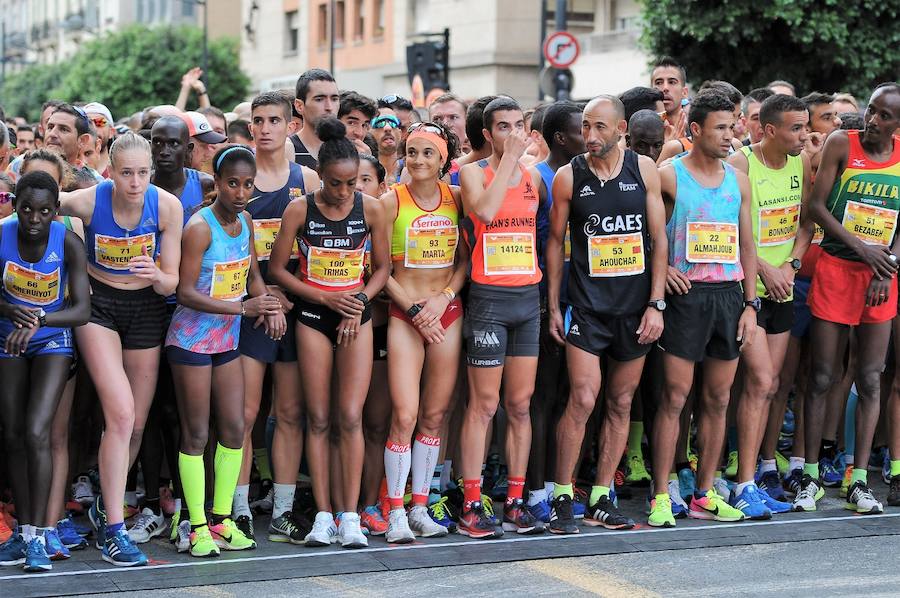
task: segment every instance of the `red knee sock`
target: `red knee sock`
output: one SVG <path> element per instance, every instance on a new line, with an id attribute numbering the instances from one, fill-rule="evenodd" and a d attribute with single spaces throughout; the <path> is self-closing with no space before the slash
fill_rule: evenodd
<path id="1" fill-rule="evenodd" d="M 475 502 L 480 502 L 481 498 L 481 486 L 480 479 L 476 478 L 471 480 L 463 480 L 464 498 L 464 510 L 467 510 L 471 508 L 471 504 Z"/>
<path id="2" fill-rule="evenodd" d="M 525 478 L 523 477 L 511 477 L 511 476 L 507 478 L 508 480 L 508 492 L 506 501 L 506 505 L 508 506 L 518 499 L 522 499 L 524 490 Z"/>

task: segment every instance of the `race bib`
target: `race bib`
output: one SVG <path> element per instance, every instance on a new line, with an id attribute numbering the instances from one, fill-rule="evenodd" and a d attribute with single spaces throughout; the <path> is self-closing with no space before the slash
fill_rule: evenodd
<path id="1" fill-rule="evenodd" d="M 355 250 L 344 250 L 310 246 L 307 264 L 307 276 L 309 281 L 325 286 L 334 287 L 347 287 L 358 283 L 362 278 L 365 259 L 365 247 Z"/>
<path id="2" fill-rule="evenodd" d="M 758 232 L 759 246 L 777 246 L 793 241 L 796 236 L 799 224 L 800 203 L 789 206 L 769 209 L 760 208 L 758 218 Z"/>
<path id="3" fill-rule="evenodd" d="M 535 271 L 534 235 L 530 233 L 484 233 L 483 238 L 484 272 L 486 276 L 497 275 L 508 275 L 513 274 L 532 275 Z"/>
<path id="4" fill-rule="evenodd" d="M 245 256 L 244 258 L 228 262 L 219 262 L 213 264 L 213 276 L 210 291 L 210 296 L 215 299 L 227 301 L 238 301 L 245 295 L 246 285 L 250 264 L 250 256 Z"/>
<path id="5" fill-rule="evenodd" d="M 601 236 L 591 236 L 587 238 L 588 248 L 589 276 L 594 277 L 608 277 L 629 276 L 643 273 L 645 269 L 643 234 L 639 232 L 635 233 Z"/>
<path id="6" fill-rule="evenodd" d="M 686 260 L 691 263 L 707 263 L 736 264 L 738 260 L 738 225 L 729 223 L 703 222 L 687 222 L 687 237 Z"/>
<path id="7" fill-rule="evenodd" d="M 814 234 L 812 239 L 812 243 L 817 245 L 821 244 L 824 237 L 824 229 L 818 224 L 814 224 Z"/>
<path id="8" fill-rule="evenodd" d="M 445 268 L 453 265 L 458 238 L 458 230 L 456 226 L 427 228 L 418 228 L 408 227 L 406 231 L 406 247 L 404 263 L 406 268 Z"/>
<path id="9" fill-rule="evenodd" d="M 22 301 L 39 306 L 49 305 L 59 300 L 60 272 L 59 268 L 50 273 L 41 273 L 12 262 L 8 260 L 5 265 L 3 276 L 3 283 L 5 291 L 11 296 Z"/>
<path id="10" fill-rule="evenodd" d="M 146 247 L 148 256 L 154 255 L 156 242 L 154 233 L 146 233 L 146 234 L 122 238 L 95 234 L 95 259 L 97 264 L 111 270 L 126 271 L 130 269 L 129 263 L 131 259 L 142 255 L 142 247 Z"/>
<path id="11" fill-rule="evenodd" d="M 842 224 L 844 228 L 867 245 L 889 246 L 894 234 L 896 227 L 898 211 L 885 208 L 871 206 L 853 201 L 847 201 Z"/>
<path id="12" fill-rule="evenodd" d="M 281 218 L 274 218 L 272 219 L 261 219 L 253 221 L 254 239 L 254 245 L 258 261 L 269 260 L 281 223 Z M 299 257 L 299 247 L 295 238 L 292 250 L 291 259 L 295 259 Z"/>

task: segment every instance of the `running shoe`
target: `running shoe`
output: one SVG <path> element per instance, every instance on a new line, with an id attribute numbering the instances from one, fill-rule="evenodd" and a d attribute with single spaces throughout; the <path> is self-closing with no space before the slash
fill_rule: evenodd
<path id="1" fill-rule="evenodd" d="M 792 510 L 796 511 L 811 512 L 816 510 L 816 502 L 824 496 L 825 492 L 819 480 L 815 480 L 809 474 L 803 474 L 800 488 L 796 495 L 792 504 Z"/>
<path id="2" fill-rule="evenodd" d="M 667 488 L 670 499 L 672 515 L 676 519 L 687 518 L 688 506 L 681 495 L 678 480 L 670 479 L 667 484 Z"/>
<path id="3" fill-rule="evenodd" d="M 84 506 L 90 505 L 94 503 L 95 498 L 90 477 L 83 475 L 77 477 L 75 481 L 72 485 L 72 499 Z"/>
<path id="4" fill-rule="evenodd" d="M 428 538 L 437 537 L 442 537 L 448 535 L 448 529 L 442 525 L 438 524 L 431 518 L 427 509 L 425 506 L 414 506 L 409 512 L 407 516 L 409 527 L 413 532 L 417 536 Z"/>
<path id="5" fill-rule="evenodd" d="M 218 547 L 223 550 L 233 551 L 252 550 L 257 547 L 255 540 L 246 537 L 241 531 L 230 517 L 208 526 L 213 540 Z"/>
<path id="6" fill-rule="evenodd" d="M 896 478 L 892 478 L 888 495 L 887 500 L 889 506 L 900 506 L 900 475 Z"/>
<path id="7" fill-rule="evenodd" d="M 497 517 L 493 508 L 493 499 L 489 496 L 482 494 L 481 497 L 481 504 L 483 505 L 485 514 L 491 521 L 494 526 L 500 525 L 500 522 Z"/>
<path id="8" fill-rule="evenodd" d="M 712 489 L 707 491 L 706 495 L 700 497 L 694 496 L 690 502 L 689 513 L 689 517 L 696 519 L 711 520 L 726 522 L 733 522 L 745 520 L 745 516 L 743 512 L 729 505 L 723 497 L 715 490 Z"/>
<path id="9" fill-rule="evenodd" d="M 367 530 L 369 535 L 376 536 L 384 535 L 388 528 L 388 522 L 383 518 L 379 509 L 375 506 L 370 506 L 365 508 L 360 515 L 362 527 Z"/>
<path id="10" fill-rule="evenodd" d="M 64 560 L 70 558 L 70 553 L 59 537 L 55 529 L 48 529 L 44 531 L 44 545 L 45 551 L 51 560 Z"/>
<path id="11" fill-rule="evenodd" d="M 729 452 L 727 463 L 724 474 L 725 477 L 732 480 L 737 477 L 738 463 L 738 452 L 735 450 Z"/>
<path id="12" fill-rule="evenodd" d="M 271 513 L 274 506 L 274 491 L 271 484 L 261 484 L 261 491 L 268 487 L 268 490 L 258 499 L 250 503 L 250 508 L 256 512 L 267 513 Z"/>
<path id="13" fill-rule="evenodd" d="M 180 553 L 189 552 L 191 545 L 190 543 L 191 527 L 189 520 L 184 520 L 172 526 L 172 535 L 170 538 L 170 542 L 175 545 L 177 552 Z"/>
<path id="14" fill-rule="evenodd" d="M 366 537 L 362 532 L 360 522 L 360 518 L 358 514 L 354 512 L 344 512 L 341 517 L 338 531 L 341 547 L 351 549 L 364 548 L 368 546 L 368 541 Z"/>
<path id="15" fill-rule="evenodd" d="M 757 486 L 758 493 L 762 496 L 765 506 L 774 514 L 781 514 L 789 512 L 792 510 L 792 503 L 786 500 L 779 500 L 774 498 L 765 490 Z"/>
<path id="16" fill-rule="evenodd" d="M 885 484 L 889 485 L 892 477 L 890 471 L 890 456 L 889 449 L 886 449 L 884 453 L 884 457 L 881 470 L 882 479 Z"/>
<path id="17" fill-rule="evenodd" d="M 15 566 L 25 564 L 26 552 L 27 546 L 21 534 L 17 533 L 13 533 L 10 538 L 0 545 L 0 566 Z"/>
<path id="18" fill-rule="evenodd" d="M 4 517 L 0 516 L 0 544 L 5 543 L 13 534 L 13 532 L 9 525 L 6 522 Z"/>
<path id="19" fill-rule="evenodd" d="M 868 465 L 868 469 L 875 470 L 883 466 L 884 459 L 887 452 L 887 448 L 883 446 L 878 448 L 873 448 L 869 460 Z"/>
<path id="20" fill-rule="evenodd" d="M 170 517 L 173 515 L 176 509 L 176 503 L 171 490 L 168 486 L 162 486 L 159 491 L 159 495 L 160 505 L 163 515 Z"/>
<path id="21" fill-rule="evenodd" d="M 71 519 L 67 517 L 57 522 L 57 533 L 61 541 L 65 547 L 71 550 L 81 550 L 87 547 L 87 540 L 79 534 L 76 527 L 73 523 Z"/>
<path id="22" fill-rule="evenodd" d="M 47 553 L 45 545 L 41 537 L 34 537 L 28 543 L 25 554 L 24 565 L 25 572 L 41 572 L 50 571 L 52 567 L 51 561 Z"/>
<path id="23" fill-rule="evenodd" d="M 786 498 L 782 485 L 782 481 L 778 471 L 767 471 L 758 476 L 756 481 L 759 489 L 764 492 L 773 499 L 779 501 L 784 502 Z"/>
<path id="24" fill-rule="evenodd" d="M 648 486 L 650 481 L 650 476 L 646 468 L 643 457 L 640 453 L 634 453 L 627 456 L 626 465 L 626 474 L 625 479 L 626 483 L 637 486 Z"/>
<path id="25" fill-rule="evenodd" d="M 789 471 L 790 462 L 788 458 L 783 455 L 780 451 L 776 451 L 775 455 L 776 465 L 778 472 L 782 477 L 786 475 Z"/>
<path id="26" fill-rule="evenodd" d="M 736 486 L 737 485 L 721 477 L 714 478 L 713 489 L 726 501 Z"/>
<path id="27" fill-rule="evenodd" d="M 550 503 L 546 498 L 537 503 L 528 506 L 530 512 L 536 519 L 545 523 L 549 523 L 551 515 L 551 508 Z"/>
<path id="28" fill-rule="evenodd" d="M 435 522 L 447 528 L 450 533 L 455 533 L 458 529 L 447 497 L 441 497 L 439 500 L 427 506 L 429 514 Z"/>
<path id="29" fill-rule="evenodd" d="M 852 476 L 853 464 L 848 464 L 850 465 L 845 465 L 843 478 L 839 492 L 839 497 L 846 498 L 849 488 L 851 484 Z"/>
<path id="30" fill-rule="evenodd" d="M 589 506 L 584 521 L 586 525 L 594 527 L 600 526 L 610 529 L 617 530 L 632 529 L 636 523 L 633 520 L 621 514 L 608 496 L 601 496 L 595 504 Z"/>
<path id="31" fill-rule="evenodd" d="M 781 432 L 786 435 L 791 436 L 795 433 L 795 416 L 793 411 L 789 406 L 785 412 Z"/>
<path id="32" fill-rule="evenodd" d="M 631 499 L 632 497 L 631 487 L 625 484 L 626 478 L 625 473 L 621 468 L 617 468 L 614 474 L 613 484 L 610 488 L 618 494 L 618 496 L 624 499 Z"/>
<path id="33" fill-rule="evenodd" d="M 776 450 L 780 452 L 787 452 L 792 451 L 794 443 L 794 439 L 793 435 L 786 435 L 782 433 L 779 436 L 776 446 Z"/>
<path id="34" fill-rule="evenodd" d="M 492 519 L 486 512 L 484 505 L 480 502 L 473 502 L 468 510 L 463 510 L 458 522 L 458 533 L 472 538 L 479 539 L 497 538 L 503 535 L 502 529 L 498 530 Z"/>
<path id="35" fill-rule="evenodd" d="M 88 511 L 88 518 L 95 531 L 100 532 L 105 529 L 106 523 L 106 513 L 98 503 L 102 502 L 98 500 L 93 503 Z M 98 540 L 98 549 L 102 549 L 102 542 Z"/>
<path id="36" fill-rule="evenodd" d="M 126 567 L 147 565 L 148 559 L 130 539 L 125 529 L 120 529 L 113 535 L 105 538 L 101 555 L 102 559 L 116 566 Z"/>
<path id="37" fill-rule="evenodd" d="M 140 514 L 136 517 L 134 522 L 127 532 L 132 541 L 137 544 L 145 543 L 165 532 L 165 517 L 161 514 L 157 515 L 150 509 L 145 507 Z"/>
<path id="38" fill-rule="evenodd" d="M 501 473 L 494 484 L 491 491 L 491 497 L 497 500 L 505 500 L 508 493 L 508 477 L 506 473 Z"/>
<path id="39" fill-rule="evenodd" d="M 304 544 L 309 547 L 317 547 L 328 546 L 337 540 L 338 531 L 332 514 L 328 512 L 318 512 L 315 517 L 312 528 L 304 540 Z"/>
<path id="40" fill-rule="evenodd" d="M 130 505 L 126 503 L 123 506 L 123 517 L 126 521 L 136 516 L 140 512 L 139 508 L 135 505 Z"/>
<path id="41" fill-rule="evenodd" d="M 210 531 L 208 525 L 204 525 L 190 532 L 190 552 L 191 556 L 201 558 L 212 557 L 216 557 L 220 556 L 220 549 L 213 539 Z"/>
<path id="42" fill-rule="evenodd" d="M 824 456 L 819 462 L 820 472 L 820 477 L 824 487 L 838 487 L 841 485 L 843 478 L 843 473 L 835 468 L 833 460 Z"/>
<path id="43" fill-rule="evenodd" d="M 504 511 L 502 529 L 505 531 L 515 532 L 522 535 L 531 535 L 542 534 L 544 531 L 543 523 L 537 520 L 530 512 L 522 499 L 520 498 L 504 506 Z"/>
<path id="44" fill-rule="evenodd" d="M 252 540 L 255 540 L 255 533 L 253 519 L 249 516 L 245 515 L 241 515 L 233 519 L 235 523 L 240 531 L 244 534 L 244 536 Z"/>
<path id="45" fill-rule="evenodd" d="M 693 470 L 689 468 L 682 468 L 678 473 L 679 492 L 683 500 L 687 501 L 693 496 L 695 488 L 695 476 Z"/>
<path id="46" fill-rule="evenodd" d="M 796 468 L 790 472 L 790 473 L 783 481 L 783 487 L 787 494 L 790 494 L 796 496 L 800 491 L 802 486 L 803 472 L 801 468 Z"/>
<path id="47" fill-rule="evenodd" d="M 287 511 L 280 516 L 271 520 L 268 530 L 268 538 L 270 542 L 285 543 L 299 545 L 304 543 L 305 535 L 295 522 L 292 511 Z M 242 531 L 243 536 L 248 537 Z M 240 524 L 238 528 L 240 531 Z"/>
<path id="48" fill-rule="evenodd" d="M 576 520 L 583 519 L 586 513 L 587 507 L 587 503 L 589 499 L 589 494 L 583 489 L 573 483 L 573 512 Z M 614 489 L 610 489 L 613 496 L 615 493 Z"/>
<path id="49" fill-rule="evenodd" d="M 860 514 L 878 514 L 883 512 L 883 505 L 877 501 L 873 494 L 864 481 L 858 480 L 850 487 L 845 508 Z"/>
<path id="50" fill-rule="evenodd" d="M 731 496 L 730 505 L 742 512 L 746 519 L 757 520 L 764 520 L 771 519 L 772 513 L 765 504 L 765 499 L 759 491 L 755 484 L 749 484 L 739 495 L 733 492 Z"/>
<path id="51" fill-rule="evenodd" d="M 551 506 L 549 518 L 549 532 L 557 534 L 575 534 L 580 533 L 574 514 L 573 505 L 573 498 L 567 495 L 561 495 L 558 497 L 554 497 L 551 502 Z"/>
<path id="52" fill-rule="evenodd" d="M 668 495 L 662 495 L 655 497 L 650 501 L 650 514 L 648 518 L 648 525 L 655 527 L 675 527 L 675 519 L 672 510 L 671 501 Z"/>
<path id="53" fill-rule="evenodd" d="M 74 515 L 79 515 L 83 514 L 85 510 L 84 506 L 77 502 L 73 500 L 69 500 L 65 502 L 64 509 L 67 513 Z"/>
<path id="54" fill-rule="evenodd" d="M 415 541 L 415 536 L 410 527 L 406 512 L 403 508 L 398 508 L 390 511 L 388 519 L 388 528 L 386 532 L 386 541 L 390 544 L 406 544 Z"/>

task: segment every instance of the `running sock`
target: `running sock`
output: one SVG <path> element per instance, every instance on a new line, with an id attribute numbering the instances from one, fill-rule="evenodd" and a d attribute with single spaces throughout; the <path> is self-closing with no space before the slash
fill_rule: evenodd
<path id="1" fill-rule="evenodd" d="M 264 448 L 255 448 L 253 451 L 254 461 L 261 480 L 272 480 L 273 478 L 269 462 L 268 451 Z"/>
<path id="2" fill-rule="evenodd" d="M 852 456 L 855 452 L 856 424 L 856 416 L 858 399 L 857 384 L 853 383 L 849 393 L 845 408 L 844 435 L 845 455 Z M 852 461 L 845 461 L 849 463 Z"/>
<path id="3" fill-rule="evenodd" d="M 544 484 L 544 491 L 548 499 L 554 496 L 554 492 L 555 486 L 554 482 L 550 481 L 546 481 Z"/>
<path id="4" fill-rule="evenodd" d="M 442 474 L 444 466 L 443 462 L 436 464 L 434 472 L 431 479 L 429 490 L 431 492 L 441 493 L 441 482 Z"/>
<path id="5" fill-rule="evenodd" d="M 789 473 L 794 471 L 795 469 L 799 469 L 803 470 L 805 467 L 805 457 L 793 457 L 793 456 L 789 458 L 789 465 L 788 467 Z"/>
<path id="6" fill-rule="evenodd" d="M 472 503 L 481 501 L 481 485 L 479 479 L 471 479 L 469 480 L 463 480 L 464 504 L 464 510 L 467 510 L 471 508 Z"/>
<path id="7" fill-rule="evenodd" d="M 729 452 L 733 452 L 737 451 L 738 441 L 737 426 L 727 426 L 727 446 Z"/>
<path id="8" fill-rule="evenodd" d="M 160 516 L 162 512 L 159 497 L 153 499 L 145 499 L 144 506 L 145 508 L 149 508 L 156 516 Z"/>
<path id="9" fill-rule="evenodd" d="M 124 529 L 124 522 L 120 522 L 113 524 L 107 524 L 105 528 L 105 536 L 108 538 L 115 535 L 120 530 Z M 31 526 L 32 530 L 34 530 L 34 526 Z M 32 534 L 33 537 L 33 531 Z"/>
<path id="10" fill-rule="evenodd" d="M 481 468 L 480 481 L 480 486 L 484 486 L 484 478 L 486 470 L 486 464 L 482 464 Z"/>
<path id="11" fill-rule="evenodd" d="M 762 459 L 760 465 L 759 473 L 765 473 L 771 471 L 777 471 L 777 466 L 776 459 Z"/>
<path id="12" fill-rule="evenodd" d="M 443 492 L 449 487 L 452 471 L 452 460 L 446 459 L 448 460 L 444 460 L 440 480 L 440 491 Z"/>
<path id="13" fill-rule="evenodd" d="M 890 473 L 892 478 L 895 476 L 900 476 L 900 460 L 895 460 L 891 459 L 890 462 Z"/>
<path id="14" fill-rule="evenodd" d="M 525 477 L 516 477 L 508 476 L 508 489 L 506 501 L 506 506 L 512 505 L 515 501 L 520 499 L 523 497 L 525 481 Z"/>
<path id="15" fill-rule="evenodd" d="M 528 506 L 533 506 L 547 500 L 548 496 L 546 490 L 542 489 L 530 491 L 529 492 Z"/>
<path id="16" fill-rule="evenodd" d="M 272 455 L 274 454 L 273 445 L 275 432 L 277 425 L 277 421 L 276 417 L 272 415 L 268 415 L 266 419 L 266 424 L 264 432 L 264 440 L 267 451 L 267 459 L 270 472 L 274 472 L 274 468 Z M 274 482 L 274 476 L 269 478 Z"/>
<path id="17" fill-rule="evenodd" d="M 29 543 L 31 539 L 35 536 L 36 532 L 35 526 L 31 525 L 20 525 L 20 531 L 26 543 Z"/>
<path id="18" fill-rule="evenodd" d="M 818 481 L 820 479 L 819 464 L 818 462 L 814 463 L 805 463 L 803 467 L 803 475 L 810 475 L 813 479 Z"/>
<path id="19" fill-rule="evenodd" d="M 218 525 L 222 523 L 229 515 L 218 515 L 214 513 L 211 513 L 210 522 L 211 525 Z"/>
<path id="20" fill-rule="evenodd" d="M 432 480 L 439 456 L 441 441 L 439 437 L 429 436 L 419 433 L 416 437 L 411 451 L 412 500 L 414 506 L 426 506 L 430 488 L 430 480 Z"/>
<path id="21" fill-rule="evenodd" d="M 734 496 L 738 496 L 749 486 L 754 484 L 754 480 L 750 480 L 750 481 L 738 483 L 735 488 L 734 492 Z"/>
<path id="22" fill-rule="evenodd" d="M 699 499 L 706 497 L 706 496 L 709 491 L 709 489 L 707 489 L 695 488 L 694 493 L 694 498 Z"/>
<path id="23" fill-rule="evenodd" d="M 851 474 L 851 480 L 850 482 L 851 486 L 855 483 L 859 481 L 863 483 L 863 484 L 867 484 L 867 469 L 863 467 L 864 468 L 858 468 L 854 467 Z"/>
<path id="24" fill-rule="evenodd" d="M 599 501 L 601 497 L 609 497 L 610 493 L 610 488 L 604 486 L 594 485 L 591 489 L 589 501 L 589 505 L 595 505 Z"/>
<path id="25" fill-rule="evenodd" d="M 184 497 L 189 513 L 190 522 L 192 526 L 201 526 L 206 523 L 205 508 L 205 469 L 202 455 L 189 455 L 179 452 L 178 462 L 179 474 L 181 478 Z"/>
<path id="26" fill-rule="evenodd" d="M 243 450 L 241 446 L 235 449 L 226 447 L 218 442 L 214 460 L 214 492 L 212 514 L 227 517 L 231 514 L 232 501 L 239 476 L 243 458 Z"/>
<path id="27" fill-rule="evenodd" d="M 641 444 L 644 432 L 644 426 L 643 421 L 631 421 L 629 425 L 629 434 L 627 442 L 627 454 L 642 455 Z"/>
<path id="28" fill-rule="evenodd" d="M 837 445 L 834 440 L 830 440 L 822 439 L 820 447 L 820 462 L 822 458 L 827 458 L 832 461 L 835 458 L 837 450 Z"/>
<path id="29" fill-rule="evenodd" d="M 398 444 L 388 439 L 384 452 L 385 472 L 387 480 L 387 492 L 391 509 L 403 508 L 403 502 L 406 481 L 409 475 L 411 464 L 411 448 L 409 444 Z"/>
<path id="30" fill-rule="evenodd" d="M 237 485 L 235 491 L 232 506 L 232 512 L 235 518 L 244 515 L 252 518 L 252 513 L 249 507 L 249 484 Z"/>
<path id="31" fill-rule="evenodd" d="M 553 497 L 558 498 L 565 495 L 570 498 L 574 498 L 574 486 L 571 482 L 567 484 L 560 484 L 558 483 L 554 484 Z"/>
<path id="32" fill-rule="evenodd" d="M 273 483 L 274 504 L 273 511 L 273 518 L 277 518 L 287 512 L 292 512 L 293 506 L 296 484 L 285 484 Z"/>

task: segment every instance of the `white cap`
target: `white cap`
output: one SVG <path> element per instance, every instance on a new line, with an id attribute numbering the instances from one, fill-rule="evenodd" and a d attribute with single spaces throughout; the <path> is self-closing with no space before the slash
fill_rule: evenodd
<path id="1" fill-rule="evenodd" d="M 110 126 L 114 125 L 114 120 L 108 108 L 104 104 L 97 102 L 91 102 L 82 107 L 85 113 L 90 114 L 99 114 L 106 118 Z"/>

